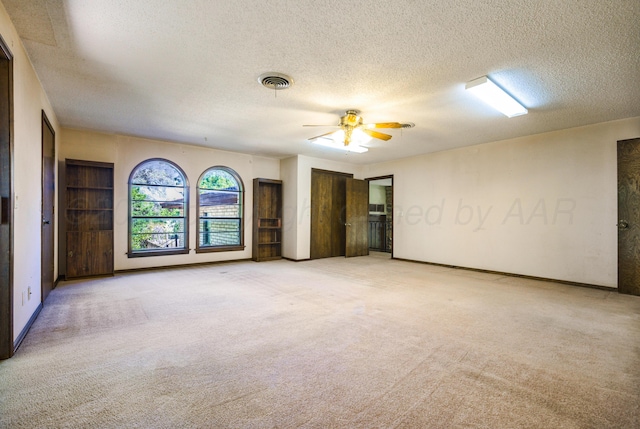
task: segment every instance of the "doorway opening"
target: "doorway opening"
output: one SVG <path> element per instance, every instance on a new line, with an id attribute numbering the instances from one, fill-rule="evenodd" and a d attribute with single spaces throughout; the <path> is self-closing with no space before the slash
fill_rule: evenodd
<path id="1" fill-rule="evenodd" d="M 367 179 L 369 184 L 369 203 L 368 234 L 369 248 L 370 252 L 376 252 L 393 258 L 393 175 L 371 178 Z"/>

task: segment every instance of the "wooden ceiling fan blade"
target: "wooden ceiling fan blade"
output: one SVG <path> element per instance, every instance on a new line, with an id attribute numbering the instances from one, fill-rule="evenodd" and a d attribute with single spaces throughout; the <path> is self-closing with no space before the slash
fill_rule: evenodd
<path id="1" fill-rule="evenodd" d="M 401 128 L 403 127 L 401 123 L 397 122 L 386 122 L 382 123 L 374 123 L 366 124 L 367 129 L 368 128 Z"/>
<path id="2" fill-rule="evenodd" d="M 392 137 L 391 135 L 382 133 L 368 129 L 364 128 L 366 129 L 361 130 L 372 137 L 383 140 L 387 141 L 391 139 Z"/>
<path id="3" fill-rule="evenodd" d="M 307 140 L 312 140 L 324 137 L 332 134 L 336 132 L 334 131 L 335 132 L 331 132 L 320 135 L 313 137 L 312 137 Z"/>

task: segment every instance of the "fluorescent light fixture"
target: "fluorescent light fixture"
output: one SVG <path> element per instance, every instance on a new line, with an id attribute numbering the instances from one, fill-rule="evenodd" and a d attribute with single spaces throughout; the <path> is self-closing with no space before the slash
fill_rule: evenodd
<path id="1" fill-rule="evenodd" d="M 496 109 L 508 117 L 513 117 L 523 115 L 528 113 L 528 110 L 498 86 L 486 76 L 484 76 L 467 83 L 464 87 L 483 101 Z"/>
<path id="2" fill-rule="evenodd" d="M 373 138 L 359 129 L 353 130 L 351 142 L 347 147 L 344 143 L 345 134 L 344 130 L 339 130 L 329 135 L 311 140 L 311 142 L 319 145 L 356 153 L 363 153 L 368 151 L 368 148 L 360 146 L 368 142 Z"/>
<path id="3" fill-rule="evenodd" d="M 356 145 L 352 143 L 348 146 L 345 146 L 343 142 L 336 143 L 335 141 L 329 138 L 319 138 L 312 141 L 313 143 L 332 148 L 337 149 L 343 150 L 348 152 L 361 153 L 367 152 L 368 148 Z"/>
<path id="4" fill-rule="evenodd" d="M 333 135 L 310 140 L 312 141 L 310 142 L 320 145 L 349 152 L 360 153 L 368 152 L 368 148 L 359 145 L 353 142 L 347 146 L 344 145 L 344 139 L 335 139 Z M 336 133 L 334 134 L 340 133 L 340 131 Z"/>

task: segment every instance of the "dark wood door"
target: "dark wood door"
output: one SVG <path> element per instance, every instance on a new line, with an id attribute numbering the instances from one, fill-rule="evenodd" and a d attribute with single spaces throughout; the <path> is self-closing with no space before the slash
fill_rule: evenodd
<path id="1" fill-rule="evenodd" d="M 13 263 L 12 259 L 13 243 L 12 227 L 13 223 L 12 196 L 12 186 L 11 182 L 13 175 L 12 171 L 11 120 L 13 107 L 12 94 L 12 55 L 0 36 L 0 359 L 10 358 L 14 352 L 13 335 Z"/>
<path id="2" fill-rule="evenodd" d="M 618 289 L 620 293 L 640 295 L 640 138 L 618 142 L 618 282 Z"/>
<path id="3" fill-rule="evenodd" d="M 368 236 L 368 212 L 369 186 L 367 181 L 349 178 L 346 182 L 346 243 L 345 256 L 348 257 L 369 255 Z"/>
<path id="4" fill-rule="evenodd" d="M 311 240 L 310 255 L 311 259 L 330 257 L 332 253 L 331 248 L 331 233 L 332 225 L 331 220 L 332 192 L 333 182 L 332 175 L 316 171 L 312 171 L 311 190 Z"/>
<path id="5" fill-rule="evenodd" d="M 345 256 L 346 234 L 346 182 L 349 178 L 344 175 L 334 175 L 333 180 L 331 214 L 330 216 L 332 225 L 331 232 L 331 257 Z"/>
<path id="6" fill-rule="evenodd" d="M 312 170 L 311 185 L 311 240 L 310 255 L 311 259 L 340 256 L 345 256 L 346 231 L 345 226 L 346 220 L 345 216 L 346 206 L 346 181 L 351 175 L 335 172 L 320 170 Z"/>
<path id="7" fill-rule="evenodd" d="M 41 299 L 43 303 L 54 286 L 54 206 L 55 184 L 55 134 L 43 110 L 42 116 L 42 203 L 41 248 Z"/>

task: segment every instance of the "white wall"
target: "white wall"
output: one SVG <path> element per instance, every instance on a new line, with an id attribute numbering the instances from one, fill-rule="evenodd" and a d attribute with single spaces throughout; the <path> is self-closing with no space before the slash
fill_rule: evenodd
<path id="1" fill-rule="evenodd" d="M 268 158 L 181 144 L 87 131 L 68 129 L 64 128 L 62 132 L 60 155 L 61 162 L 66 158 L 114 163 L 114 258 L 115 270 L 120 270 L 251 258 L 252 228 L 253 178 L 260 177 L 272 179 L 280 179 L 280 164 L 278 159 Z M 147 159 L 157 157 L 168 159 L 181 167 L 187 176 L 190 187 L 189 230 L 189 246 L 192 250 L 189 254 L 130 258 L 126 256 L 128 240 L 128 181 L 130 173 L 136 165 Z M 244 199 L 245 206 L 244 215 L 244 251 L 201 253 L 195 254 L 196 232 L 196 187 L 199 176 L 208 168 L 217 165 L 222 165 L 234 169 L 243 180 L 245 192 Z"/>
<path id="2" fill-rule="evenodd" d="M 291 259 L 297 259 L 297 253 L 298 231 L 297 227 L 298 181 L 298 157 L 294 156 L 281 160 L 280 165 L 280 176 L 283 183 L 283 205 L 282 256 Z"/>
<path id="3" fill-rule="evenodd" d="M 640 136 L 640 117 L 624 120 L 565 130 L 430 154 L 366 167 L 366 177 L 394 174 L 394 256 L 399 258 L 513 273 L 617 288 L 617 212 L 616 141 Z"/>
<path id="4" fill-rule="evenodd" d="M 378 185 L 370 184 L 369 189 L 369 204 L 386 204 L 386 187 Z M 386 211 L 386 205 L 385 208 Z"/>
<path id="5" fill-rule="evenodd" d="M 14 341 L 25 327 L 41 302 L 41 218 L 42 173 L 41 112 L 44 110 L 56 134 L 56 153 L 58 152 L 59 130 L 57 119 L 19 38 L 3 6 L 0 3 L 0 33 L 13 55 L 13 91 L 14 106 L 13 129 L 13 175 L 14 197 L 13 214 L 14 218 L 13 277 L 13 335 Z M 53 276 L 57 277 L 58 267 L 56 262 Z M 57 223 L 57 209 L 54 219 Z M 57 262 L 57 243 L 55 249 Z M 30 287 L 32 294 L 27 295 Z"/>

